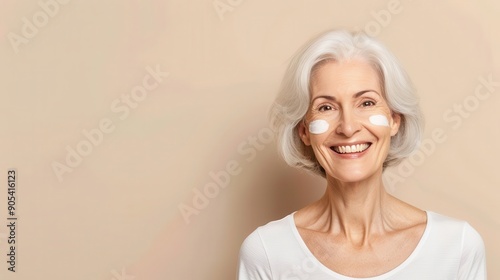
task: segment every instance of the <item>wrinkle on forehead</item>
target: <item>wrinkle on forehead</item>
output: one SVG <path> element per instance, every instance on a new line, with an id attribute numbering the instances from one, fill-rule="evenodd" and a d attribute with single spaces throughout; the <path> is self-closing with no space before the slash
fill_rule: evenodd
<path id="1" fill-rule="evenodd" d="M 313 91 L 318 85 L 318 78 L 320 70 L 330 63 L 340 64 L 351 63 L 351 62 L 356 63 L 362 63 L 370 66 L 375 73 L 377 78 L 379 92 L 384 99 L 386 99 L 383 73 L 379 66 L 375 63 L 363 58 L 359 57 L 355 57 L 355 58 L 339 60 L 334 58 L 327 58 L 320 61 L 314 65 L 311 71 L 309 85 L 309 94 L 312 98 Z"/>

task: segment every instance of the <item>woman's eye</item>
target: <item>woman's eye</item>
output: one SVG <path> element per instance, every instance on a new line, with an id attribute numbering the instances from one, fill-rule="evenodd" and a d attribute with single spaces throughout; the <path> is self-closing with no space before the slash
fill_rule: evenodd
<path id="1" fill-rule="evenodd" d="M 361 104 L 363 108 L 364 107 L 368 107 L 376 105 L 375 104 L 375 102 L 371 101 L 365 101 Z"/>
<path id="2" fill-rule="evenodd" d="M 329 105 L 323 105 L 318 108 L 320 112 L 328 111 L 333 110 L 333 107 Z"/>

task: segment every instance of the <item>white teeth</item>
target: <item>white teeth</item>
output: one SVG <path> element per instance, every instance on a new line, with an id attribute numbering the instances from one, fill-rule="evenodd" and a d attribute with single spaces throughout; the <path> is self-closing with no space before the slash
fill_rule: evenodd
<path id="1" fill-rule="evenodd" d="M 358 145 L 344 146 L 334 146 L 333 150 L 334 149 L 337 153 L 338 152 L 342 154 L 349 153 L 354 153 L 361 152 L 365 150 L 369 147 L 369 144 L 356 144 Z"/>

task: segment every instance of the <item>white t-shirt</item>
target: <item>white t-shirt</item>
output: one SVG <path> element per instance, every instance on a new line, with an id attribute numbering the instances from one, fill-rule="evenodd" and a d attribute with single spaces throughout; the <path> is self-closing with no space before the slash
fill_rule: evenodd
<path id="1" fill-rule="evenodd" d="M 238 275 L 239 280 L 349 280 L 361 279 L 370 280 L 434 280 L 458 279 L 463 280 L 486 280 L 486 265 L 484 244 L 479 234 L 466 222 L 453 219 L 427 210 L 427 225 L 419 243 L 409 257 L 397 267 L 381 275 L 368 278 L 354 278 L 345 276 L 335 272 L 325 266 L 315 258 L 302 239 L 295 225 L 293 213 L 280 220 L 274 221 L 258 228 L 246 238 L 241 247 L 240 252 Z"/>

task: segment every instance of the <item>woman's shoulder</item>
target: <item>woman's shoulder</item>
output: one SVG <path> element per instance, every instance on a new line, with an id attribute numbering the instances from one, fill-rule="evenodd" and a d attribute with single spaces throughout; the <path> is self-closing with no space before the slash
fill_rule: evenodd
<path id="1" fill-rule="evenodd" d="M 454 242 L 462 250 L 475 250 L 484 251 L 484 243 L 481 236 L 477 230 L 472 226 L 467 221 L 430 211 L 427 211 L 429 223 L 428 224 L 429 230 L 434 238 L 445 240 L 449 242 Z"/>
<path id="2" fill-rule="evenodd" d="M 295 213 L 290 213 L 284 217 L 276 220 L 271 221 L 266 224 L 262 225 L 258 227 L 251 233 L 245 239 L 244 243 L 255 243 L 264 238 L 267 239 L 279 238 L 279 236 L 286 232 L 291 232 L 291 223 L 293 220 L 293 214 Z"/>
<path id="3" fill-rule="evenodd" d="M 294 234 L 290 222 L 293 221 L 293 213 L 278 220 L 271 221 L 264 225 L 258 227 L 246 237 L 241 246 L 239 256 L 239 267 L 238 271 L 239 279 L 271 279 L 271 264 L 275 264 L 279 256 L 288 250 L 288 253 L 293 252 L 293 242 Z"/>
<path id="4" fill-rule="evenodd" d="M 448 256 L 455 256 L 459 264 L 458 275 L 458 279 L 486 279 L 486 261 L 485 246 L 482 238 L 478 231 L 466 221 L 429 211 L 427 211 L 429 218 L 429 237 L 426 243 L 428 249 L 429 255 L 434 254 L 440 258 L 443 258 L 441 252 L 446 252 Z"/>
<path id="5" fill-rule="evenodd" d="M 260 226 L 247 236 L 243 242 L 240 249 L 240 254 L 245 255 L 254 255 L 258 254 L 262 256 L 269 254 L 273 254 L 274 251 L 283 249 L 284 248 L 290 248 L 295 247 L 296 239 L 295 233 L 293 227 L 293 213 L 292 213 L 278 220 L 271 221 L 264 225 Z"/>
<path id="6" fill-rule="evenodd" d="M 475 230 L 467 221 L 442 214 L 431 211 L 426 211 L 427 213 L 428 219 L 431 226 L 441 230 L 450 230 L 454 231 L 458 229 L 465 230 L 471 230 L 475 231 Z"/>

